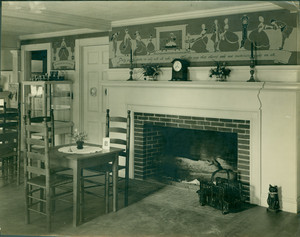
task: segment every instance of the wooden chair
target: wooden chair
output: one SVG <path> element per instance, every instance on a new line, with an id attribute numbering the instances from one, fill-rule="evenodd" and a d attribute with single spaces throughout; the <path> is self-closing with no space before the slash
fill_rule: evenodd
<path id="1" fill-rule="evenodd" d="M 24 174 L 25 196 L 25 205 L 26 209 L 25 220 L 28 225 L 30 222 L 30 213 L 33 212 L 47 216 L 47 228 L 50 233 L 51 230 L 51 220 L 54 210 L 55 200 L 56 200 L 72 193 L 72 178 L 54 173 L 54 174 L 50 172 L 50 167 L 51 161 L 49 155 L 49 128 L 45 118 L 43 123 L 31 124 L 30 119 L 26 117 L 25 132 L 26 140 L 25 138 L 26 147 L 24 163 Z M 56 194 L 56 188 L 63 190 Z M 35 136 L 38 132 L 39 137 Z M 41 135 L 43 139 L 39 139 Z M 69 186 L 64 186 L 69 184 Z"/>
<path id="2" fill-rule="evenodd" d="M 52 108 L 50 111 L 50 116 L 38 116 L 32 117 L 32 113 L 31 110 L 28 110 L 27 113 L 27 117 L 29 120 L 30 124 L 36 124 L 44 122 L 45 119 L 48 124 L 49 132 L 49 142 L 51 146 L 54 146 L 55 144 L 55 136 L 54 119 L 54 113 Z"/>
<path id="3" fill-rule="evenodd" d="M 55 146 L 55 133 L 54 112 L 52 108 L 50 111 L 50 115 L 48 116 L 38 116 L 32 117 L 31 113 L 31 109 L 27 111 L 27 118 L 26 116 L 24 120 L 26 120 L 26 118 L 29 120 L 30 124 L 39 124 L 44 122 L 45 121 L 46 121 L 48 125 L 49 135 L 48 139 L 50 147 Z M 52 165 L 51 169 L 51 173 L 54 173 L 63 172 L 71 169 L 60 167 L 53 167 Z M 39 136 L 38 132 L 35 136 Z M 43 139 L 42 137 L 39 138 Z M 34 147 L 31 148 L 34 149 Z"/>
<path id="4" fill-rule="evenodd" d="M 119 167 L 118 165 L 119 173 L 123 170 L 124 171 L 123 178 L 119 175 L 119 179 L 125 181 L 124 185 L 124 189 L 118 191 L 124 191 L 124 206 L 128 206 L 128 199 L 129 177 L 129 159 L 130 137 L 130 112 L 129 110 L 126 117 L 120 117 L 122 116 L 114 117 L 110 116 L 109 109 L 107 109 L 106 120 L 106 137 L 110 137 L 110 145 L 113 147 L 124 148 L 124 152 L 120 154 Z M 113 194 L 111 193 L 112 187 L 112 176 L 111 178 L 112 170 L 112 164 L 109 163 L 105 166 L 91 168 L 87 169 L 92 174 L 88 175 L 83 175 L 83 179 L 82 183 L 84 192 L 90 194 L 102 197 L 104 196 L 97 194 L 89 189 L 101 186 L 105 186 L 104 194 L 106 206 L 106 213 L 110 212 L 109 211 L 109 197 Z M 97 176 L 105 176 L 105 182 L 101 182 L 90 179 Z M 85 183 L 89 183 L 91 185 L 85 185 Z"/>
<path id="5" fill-rule="evenodd" d="M 1 109 L 0 118 L 0 162 L 2 163 L 1 167 L 2 171 L 2 177 L 5 181 L 9 181 L 16 176 L 18 186 L 20 183 L 20 104 L 17 109 L 13 108 L 7 108 L 5 102 Z"/>

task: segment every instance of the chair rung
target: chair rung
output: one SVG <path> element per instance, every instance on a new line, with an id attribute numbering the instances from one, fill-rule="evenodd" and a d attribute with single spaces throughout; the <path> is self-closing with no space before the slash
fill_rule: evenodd
<path id="1" fill-rule="evenodd" d="M 93 192 L 87 191 L 84 192 L 86 193 L 100 198 L 104 198 L 106 196 L 99 194 L 97 194 Z"/>
<path id="2" fill-rule="evenodd" d="M 47 216 L 47 214 L 43 212 L 41 212 L 37 210 L 30 208 L 28 208 L 28 210 L 34 212 Z"/>
<path id="3" fill-rule="evenodd" d="M 32 196 L 28 196 L 28 198 L 29 198 L 40 201 L 41 202 L 46 202 L 46 200 L 42 199 Z"/>
<path id="4" fill-rule="evenodd" d="M 85 179 L 86 178 L 90 178 L 94 177 L 103 176 L 106 174 L 104 173 L 100 172 L 102 173 L 98 172 L 100 173 L 93 175 L 89 175 L 82 177 Z M 94 171 L 92 172 L 97 172 L 95 171 Z"/>
<path id="5" fill-rule="evenodd" d="M 41 204 L 41 202 L 39 201 L 32 203 L 29 205 L 28 204 L 28 208 L 35 206 L 39 204 Z"/>
<path id="6" fill-rule="evenodd" d="M 90 180 L 86 179 L 88 180 L 84 180 L 85 182 L 95 184 L 99 184 L 97 185 L 104 184 L 96 181 Z"/>
<path id="7" fill-rule="evenodd" d="M 105 186 L 105 184 L 100 184 L 99 182 L 99 184 L 87 186 L 84 187 L 84 189 L 93 188 Z"/>
<path id="8" fill-rule="evenodd" d="M 58 186 L 55 188 L 63 190 L 71 191 L 74 189 L 71 187 L 62 186 Z"/>
<path id="9" fill-rule="evenodd" d="M 44 188 L 37 188 L 32 190 L 28 193 L 31 194 L 32 194 L 38 191 L 44 190 Z"/>
<path id="10" fill-rule="evenodd" d="M 54 199 L 58 199 L 66 196 L 74 192 L 68 191 L 65 192 L 63 192 L 56 194 L 55 195 Z"/>

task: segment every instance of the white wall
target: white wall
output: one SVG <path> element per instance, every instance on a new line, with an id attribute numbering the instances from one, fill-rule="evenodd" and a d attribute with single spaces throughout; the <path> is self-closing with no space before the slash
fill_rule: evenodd
<path id="1" fill-rule="evenodd" d="M 10 71 L 13 69 L 12 60 L 12 56 L 10 51 L 13 50 L 18 49 L 19 45 L 19 41 L 17 37 L 9 35 L 2 34 L 1 37 L 1 70 L 4 71 Z"/>

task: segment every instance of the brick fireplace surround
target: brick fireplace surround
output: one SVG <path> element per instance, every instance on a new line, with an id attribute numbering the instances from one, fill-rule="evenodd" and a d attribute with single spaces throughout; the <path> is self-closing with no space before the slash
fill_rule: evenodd
<path id="1" fill-rule="evenodd" d="M 103 97 L 103 108 L 109 108 L 112 114 L 126 115 L 128 109 L 132 112 L 131 150 L 130 157 L 130 178 L 146 179 L 155 172 L 151 168 L 151 156 L 147 158 L 149 152 L 155 152 L 155 145 L 146 140 L 145 133 L 149 132 L 147 124 L 212 131 L 235 132 L 238 137 L 238 169 L 241 179 L 244 184 L 244 191 L 249 193 L 250 203 L 268 207 L 267 201 L 269 184 L 277 185 L 279 189 L 280 206 L 282 210 L 295 213 L 300 211 L 300 125 L 300 84 L 291 82 L 259 82 L 255 83 L 239 82 L 228 82 L 224 83 L 208 81 L 177 82 L 161 81 L 148 82 L 138 81 L 129 82 L 123 81 L 107 81 L 102 83 L 103 89 L 106 93 Z"/>
<path id="2" fill-rule="evenodd" d="M 241 120 L 229 119 L 186 116 L 161 114 L 141 113 L 136 112 L 134 115 L 134 150 L 135 154 L 134 165 L 134 177 L 137 179 L 146 179 L 155 176 L 157 172 L 155 165 L 153 164 L 156 157 L 161 151 L 161 146 L 159 140 L 154 138 L 160 135 L 151 127 L 154 126 L 180 128 L 201 130 L 206 131 L 215 131 L 222 132 L 237 133 L 238 153 L 238 177 L 243 185 L 243 193 L 249 202 L 250 182 L 249 172 L 250 168 L 250 120 Z"/>

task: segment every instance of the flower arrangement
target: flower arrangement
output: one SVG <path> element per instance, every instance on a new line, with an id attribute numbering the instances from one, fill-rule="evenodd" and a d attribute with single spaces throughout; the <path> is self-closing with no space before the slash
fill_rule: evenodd
<path id="1" fill-rule="evenodd" d="M 161 70 L 160 71 L 160 66 L 156 64 L 142 64 L 143 74 L 145 77 L 145 81 L 146 79 L 146 77 L 153 77 L 151 78 L 156 79 L 156 77 L 160 74 Z"/>
<path id="2" fill-rule="evenodd" d="M 210 69 L 210 73 L 209 77 L 217 76 L 216 77 L 218 82 L 219 81 L 226 81 L 226 78 L 230 75 L 231 69 L 226 68 L 226 66 L 225 62 L 222 63 L 220 62 L 215 63 L 217 64 L 216 68 L 214 68 Z"/>
<path id="3" fill-rule="evenodd" d="M 87 136 L 87 133 L 85 132 L 80 132 L 76 129 L 74 129 L 73 137 L 76 143 L 77 142 L 84 142 L 82 141 L 86 140 Z"/>

